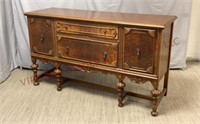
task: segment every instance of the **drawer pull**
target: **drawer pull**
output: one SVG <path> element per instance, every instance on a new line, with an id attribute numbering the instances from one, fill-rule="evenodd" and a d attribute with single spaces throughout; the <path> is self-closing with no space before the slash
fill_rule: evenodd
<path id="1" fill-rule="evenodd" d="M 66 51 L 67 56 L 69 53 L 69 46 L 67 46 L 65 47 Z"/>
<path id="2" fill-rule="evenodd" d="M 41 42 L 45 41 L 44 40 L 44 36 L 45 35 L 41 34 L 40 39 Z"/>
<path id="3" fill-rule="evenodd" d="M 137 56 L 139 57 L 141 53 L 140 54 L 140 49 L 138 48 L 137 47 L 136 52 Z"/>
<path id="4" fill-rule="evenodd" d="M 109 54 L 105 51 L 103 56 L 104 60 L 105 62 L 106 60 L 108 55 Z"/>

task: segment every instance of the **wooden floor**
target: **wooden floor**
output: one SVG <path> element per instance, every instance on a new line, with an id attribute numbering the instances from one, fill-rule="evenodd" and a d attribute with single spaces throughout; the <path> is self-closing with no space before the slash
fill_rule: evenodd
<path id="1" fill-rule="evenodd" d="M 55 80 L 53 79 L 46 78 L 42 80 L 40 85 L 36 87 L 32 85 L 32 71 L 26 70 L 15 69 L 7 80 L 0 85 L 0 124 L 134 124 L 156 124 L 168 123 L 193 124 L 200 124 L 200 63 L 194 62 L 188 62 L 186 70 L 171 70 L 170 73 L 168 97 L 164 97 L 158 109 L 159 115 L 158 117 L 153 117 L 150 115 L 151 107 L 150 101 L 143 100 L 132 97 L 127 97 L 125 100 L 125 105 L 122 109 L 117 106 L 117 95 L 87 88 L 83 86 L 74 84 L 72 81 L 65 84 L 63 89 L 60 93 L 56 89 Z M 63 75 L 97 83 L 103 85 L 115 87 L 117 80 L 114 76 L 108 74 L 106 75 L 99 73 L 93 73 L 89 74 L 75 71 L 68 71 Z M 141 85 L 135 84 L 126 79 L 126 89 L 132 91 L 150 95 L 150 91 L 153 87 L 148 83 Z"/>

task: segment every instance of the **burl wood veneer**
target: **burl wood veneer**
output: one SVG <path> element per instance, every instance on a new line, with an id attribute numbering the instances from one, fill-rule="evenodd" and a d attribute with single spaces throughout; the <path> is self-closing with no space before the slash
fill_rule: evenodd
<path id="1" fill-rule="evenodd" d="M 57 78 L 57 90 L 62 91 L 62 84 L 64 81 L 61 75 L 63 71 L 59 68 L 62 64 L 76 66 L 87 72 L 94 71 L 92 70 L 115 74 L 119 81 L 116 84 L 117 88 L 112 88 L 82 81 L 78 81 L 78 83 L 83 83 L 94 88 L 112 92 L 118 94 L 118 106 L 123 107 L 123 100 L 127 94 L 128 95 L 145 99 L 152 101 L 152 109 L 151 114 L 154 116 L 158 115 L 157 108 L 164 95 L 167 95 L 169 69 L 170 55 L 172 39 L 173 22 L 176 18 L 175 16 L 161 15 L 134 14 L 126 13 L 98 12 L 96 11 L 77 10 L 53 8 L 41 10 L 25 13 L 28 18 L 28 22 L 30 41 L 31 55 L 33 64 L 32 67 L 34 74 L 34 86 L 39 84 L 38 80 L 44 76 L 51 76 Z M 131 92 L 125 91 L 125 82 L 123 82 L 125 77 L 130 78 L 135 83 L 143 83 L 150 81 L 153 86 L 153 90 L 151 92 L 152 96 L 147 96 Z M 38 66 L 36 63 L 37 59 L 45 63 L 53 63 L 56 69 L 52 69 L 41 75 L 37 75 L 37 70 Z M 161 92 L 158 88 L 160 81 L 164 77 L 164 86 Z M 77 80 L 68 78 L 65 80 L 77 81 Z"/>

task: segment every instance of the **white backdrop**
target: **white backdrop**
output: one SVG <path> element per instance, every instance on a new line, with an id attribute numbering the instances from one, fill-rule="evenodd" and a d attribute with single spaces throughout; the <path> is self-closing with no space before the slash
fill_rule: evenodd
<path id="1" fill-rule="evenodd" d="M 12 8 L 11 4 L 12 5 L 10 0 L 0 0 L 0 83 L 6 79 L 10 74 L 10 72 L 13 68 L 17 67 L 17 64 L 16 59 L 17 61 L 16 54 L 17 54 L 16 49 L 16 43 L 14 30 L 13 13 Z"/>
<path id="2" fill-rule="evenodd" d="M 26 17 L 22 14 L 29 11 L 51 7 L 71 8 L 75 9 L 94 10 L 103 11 L 124 12 L 133 13 L 161 14 L 165 14 L 176 15 L 178 18 L 175 23 L 174 32 L 172 52 L 170 68 L 184 68 L 186 65 L 186 52 L 188 36 L 189 24 L 191 9 L 191 0 L 37 0 L 39 1 L 33 0 L 12 0 L 12 6 L 14 18 L 14 25 L 16 33 L 16 46 L 18 65 L 22 67 L 30 67 L 31 63 L 29 48 L 29 40 L 28 35 L 27 22 Z M 3 0 L 6 1 L 11 1 L 9 0 Z M 2 49 L 0 48 L 0 52 Z M 1 45 L 0 47 L 4 46 Z M 0 72 L 1 75 L 1 69 Z"/>

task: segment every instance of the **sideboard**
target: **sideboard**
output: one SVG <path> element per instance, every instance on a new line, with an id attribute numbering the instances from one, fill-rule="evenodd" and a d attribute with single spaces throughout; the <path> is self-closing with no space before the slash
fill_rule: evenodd
<path id="1" fill-rule="evenodd" d="M 65 81 L 76 80 L 62 77 L 62 72 L 61 65 L 69 65 L 78 67 L 87 72 L 97 71 L 114 74 L 119 79 L 116 83 L 116 88 L 114 88 L 103 86 L 93 83 L 87 83 L 90 87 L 100 89 L 118 94 L 118 106 L 123 107 L 123 100 L 127 95 L 145 99 L 152 101 L 152 107 L 151 116 L 158 116 L 157 108 L 162 98 L 167 95 L 169 71 L 170 56 L 172 40 L 173 23 L 177 16 L 163 15 L 155 15 L 128 13 L 106 12 L 55 8 L 49 8 L 47 9 L 39 10 L 25 13 L 28 19 L 28 25 L 30 40 L 30 46 L 32 62 L 33 62 L 32 67 L 34 74 L 34 86 L 39 85 L 39 79 L 45 76 L 51 76 L 57 78 L 57 90 L 61 92 L 63 82 Z M 142 94 L 131 92 L 125 90 L 125 82 L 123 81 L 126 76 L 135 83 L 142 84 L 150 81 L 154 89 L 151 92 L 152 95 L 148 96 Z M 55 68 L 39 75 L 37 74 L 38 64 L 36 64 L 37 59 L 44 63 L 54 63 Z M 160 91 L 159 86 L 163 77 L 164 78 L 163 87 Z"/>

